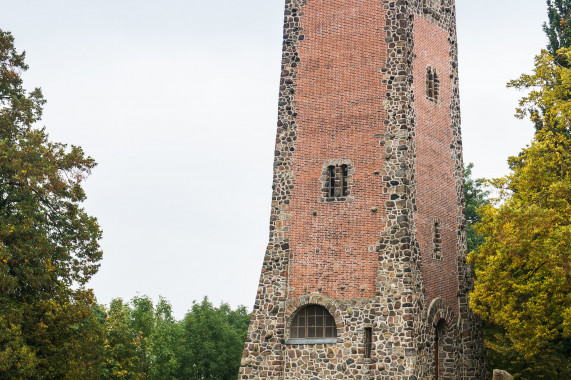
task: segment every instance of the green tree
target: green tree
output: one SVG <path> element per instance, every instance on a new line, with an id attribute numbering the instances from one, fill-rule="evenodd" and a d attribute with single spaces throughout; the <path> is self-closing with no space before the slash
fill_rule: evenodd
<path id="1" fill-rule="evenodd" d="M 131 300 L 132 309 L 130 313 L 129 328 L 136 333 L 140 337 L 139 346 L 137 352 L 139 359 L 141 373 L 148 374 L 151 363 L 151 351 L 150 342 L 151 336 L 154 332 L 155 328 L 155 315 L 153 301 L 147 296 L 136 297 Z"/>
<path id="2" fill-rule="evenodd" d="M 488 195 L 489 197 L 489 192 L 484 189 L 484 179 L 473 179 L 472 176 L 473 163 L 471 163 L 464 169 L 464 188 L 465 208 L 466 228 L 468 252 L 476 250 L 476 248 L 484 242 L 483 236 L 478 235 L 473 226 L 482 219 L 477 209 L 489 204 Z"/>
<path id="3" fill-rule="evenodd" d="M 104 307 L 100 307 L 103 311 L 105 319 L 105 359 L 101 374 L 101 379 L 110 379 L 114 380 L 123 379 L 145 379 L 146 375 L 142 369 L 141 357 L 140 353 L 142 346 L 143 337 L 141 332 L 133 329 L 132 316 L 133 312 L 129 305 L 125 303 L 121 298 L 112 300 L 108 312 Z"/>
<path id="4" fill-rule="evenodd" d="M 250 317 L 243 306 L 234 311 L 226 304 L 222 304 L 219 308 L 215 308 L 206 298 L 200 303 L 194 303 L 191 310 L 185 317 L 183 323 L 183 336 L 180 342 L 178 353 L 180 367 L 177 377 L 181 379 L 197 380 L 201 379 L 224 380 L 234 379 L 237 375 L 244 343 L 247 332 Z"/>
<path id="5" fill-rule="evenodd" d="M 563 48 L 557 52 L 557 57 L 544 50 L 536 59 L 534 73 L 510 82 L 509 86 L 530 91 L 521 101 L 517 113 L 520 118 L 528 117 L 544 126 L 537 131 L 531 144 L 517 156 L 509 159 L 511 174 L 492 181 L 499 194 L 494 204 L 482 208 L 483 219 L 475 228 L 485 239 L 478 252 L 471 252 L 470 261 L 475 265 L 476 283 L 471 299 L 471 307 L 486 320 L 505 330 L 505 337 L 513 347 L 518 363 L 526 362 L 520 373 L 521 378 L 534 379 L 538 378 L 557 379 L 571 378 L 570 351 L 571 321 L 571 158 L 569 151 L 571 144 L 571 69 L 558 63 L 558 57 L 571 58 L 571 50 Z"/>
<path id="6" fill-rule="evenodd" d="M 543 25 L 544 30 L 547 35 L 549 40 L 548 49 L 551 54 L 555 56 L 558 50 L 565 47 L 570 47 L 571 39 L 571 0 L 547 0 L 548 10 L 548 22 Z"/>
<path id="7" fill-rule="evenodd" d="M 0 377 L 5 379 L 38 378 L 46 379 L 93 378 L 100 354 L 97 343 L 102 339 L 102 332 L 92 311 L 95 303 L 92 291 L 85 289 L 85 284 L 97 270 L 101 254 L 98 242 L 102 235 L 96 219 L 88 215 L 81 206 L 86 197 L 81 184 L 96 164 L 92 158 L 86 156 L 81 148 L 50 141 L 45 129 L 34 127 L 40 121 L 45 101 L 39 88 L 28 93 L 23 87 L 21 73 L 29 68 L 25 63 L 25 54 L 16 52 L 12 35 L 0 29 Z"/>
<path id="8" fill-rule="evenodd" d="M 147 296 L 136 297 L 131 300 L 132 309 L 129 327 L 140 336 L 140 345 L 138 349 L 139 362 L 141 366 L 140 371 L 146 374 L 148 379 L 155 379 L 159 380 L 173 379 L 178 367 L 178 362 L 175 353 L 175 349 L 179 332 L 179 327 L 174 319 L 171 306 L 165 299 L 161 298 L 158 302 L 155 308 L 151 299 Z"/>
<path id="9" fill-rule="evenodd" d="M 180 323 L 177 323 L 172 314 L 171 305 L 161 297 L 155 308 L 151 299 L 147 296 L 134 297 L 129 304 L 118 298 L 112 301 L 108 311 L 104 306 L 98 306 L 99 314 L 104 322 L 106 332 L 105 339 L 105 364 L 101 372 L 101 379 L 155 379 L 159 380 L 175 379 L 178 363 L 175 353 L 180 335 Z"/>
<path id="10" fill-rule="evenodd" d="M 179 367 L 179 363 L 176 356 L 177 346 L 180 340 L 182 333 L 181 324 L 176 322 L 172 314 L 172 307 L 165 299 L 161 298 L 155 308 L 155 322 L 153 331 L 150 337 L 151 353 L 151 363 L 149 371 L 149 380 L 161 380 L 176 379 L 176 374 Z"/>

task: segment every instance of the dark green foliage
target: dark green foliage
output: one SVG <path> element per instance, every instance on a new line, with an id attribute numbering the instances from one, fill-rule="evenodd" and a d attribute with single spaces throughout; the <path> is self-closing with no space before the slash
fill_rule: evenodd
<path id="1" fill-rule="evenodd" d="M 570 63 L 564 55 L 558 53 L 561 48 L 567 48 L 571 46 L 571 0 L 547 0 L 548 12 L 548 22 L 543 24 L 543 28 L 549 40 L 547 48 L 549 52 L 555 57 L 555 62 L 563 66 L 568 67 Z M 543 129 L 543 117 L 546 111 L 544 107 L 531 107 L 528 112 L 531 120 L 534 124 L 536 131 Z M 562 79 L 559 78 L 556 82 Z"/>
<path id="2" fill-rule="evenodd" d="M 177 378 L 193 380 L 204 379 L 221 380 L 234 379 L 237 375 L 241 356 L 250 318 L 244 307 L 239 308 L 234 312 L 227 304 L 223 304 L 218 308 L 213 307 L 211 303 L 205 298 L 201 303 L 194 303 L 191 310 L 182 321 L 183 327 L 183 336 L 180 354 L 181 360 L 181 365 Z"/>
<path id="3" fill-rule="evenodd" d="M 505 369 L 517 379 L 528 380 L 542 379 L 551 380 L 562 380 L 571 379 L 571 362 L 569 358 L 571 355 L 571 341 L 567 340 L 558 341 L 547 347 L 531 360 L 519 352 L 514 347 L 513 343 L 509 338 L 504 328 L 488 323 L 484 323 L 484 329 L 488 363 L 490 368 L 498 368 Z"/>
<path id="4" fill-rule="evenodd" d="M 134 298 L 128 305 L 120 299 L 113 300 L 107 312 L 103 306 L 97 307 L 97 314 L 105 320 L 106 331 L 105 352 L 105 361 L 101 373 L 101 379 L 148 379 L 153 380 L 234 379 L 237 375 L 250 317 L 243 306 L 233 311 L 226 303 L 217 308 L 205 299 L 200 303 L 195 303 L 182 321 L 176 321 L 172 315 L 171 305 L 162 298 L 155 306 L 147 296 Z"/>
<path id="5" fill-rule="evenodd" d="M 165 299 L 161 298 L 157 304 L 155 310 L 155 320 L 154 329 L 150 336 L 151 353 L 150 357 L 152 365 L 149 366 L 149 374 L 148 378 L 152 380 L 161 380 L 176 379 L 176 373 L 180 366 L 181 359 L 176 357 L 176 352 L 179 351 L 178 345 L 182 342 L 182 327 L 180 323 L 176 322 L 172 314 L 172 310 L 171 306 Z"/>
<path id="6" fill-rule="evenodd" d="M 548 22 L 544 24 L 543 28 L 549 39 L 548 49 L 551 54 L 556 55 L 559 49 L 565 47 L 570 47 L 571 39 L 571 0 L 547 0 L 548 12 Z"/>
<path id="7" fill-rule="evenodd" d="M 474 224 L 480 221 L 481 217 L 478 213 L 478 208 L 483 206 L 489 204 L 488 198 L 489 192 L 485 190 L 483 185 L 484 181 L 483 179 L 472 179 L 472 175 L 473 163 L 471 163 L 464 169 L 464 194 L 466 207 L 465 208 L 466 228 L 468 252 L 476 250 L 479 245 L 483 243 L 483 237 L 477 234 L 474 228 Z"/>

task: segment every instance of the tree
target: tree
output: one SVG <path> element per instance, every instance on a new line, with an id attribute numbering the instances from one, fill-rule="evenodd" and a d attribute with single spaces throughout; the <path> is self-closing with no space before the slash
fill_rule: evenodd
<path id="1" fill-rule="evenodd" d="M 191 310 L 185 317 L 183 322 L 183 335 L 178 353 L 180 367 L 177 377 L 181 379 L 197 380 L 201 379 L 224 380 L 234 379 L 237 375 L 250 317 L 243 306 L 234 311 L 226 304 L 222 304 L 219 308 L 214 308 L 206 297 L 201 303 L 194 303 Z"/>
<path id="2" fill-rule="evenodd" d="M 142 371 L 143 364 L 141 361 L 141 351 L 143 338 L 142 333 L 132 328 L 132 309 L 121 298 L 112 300 L 108 311 L 102 306 L 99 307 L 105 319 L 105 343 L 104 347 L 105 351 L 104 364 L 101 373 L 101 379 L 146 379 L 146 374 Z"/>
<path id="3" fill-rule="evenodd" d="M 136 333 L 140 338 L 137 353 L 140 365 L 140 372 L 145 374 L 148 379 L 155 379 L 159 380 L 173 379 L 178 368 L 178 361 L 175 354 L 175 351 L 180 328 L 172 315 L 172 310 L 171 306 L 165 299 L 161 298 L 155 307 L 151 299 L 147 296 L 132 298 L 131 303 L 132 307 L 130 317 L 129 328 Z"/>
<path id="4" fill-rule="evenodd" d="M 465 212 L 466 224 L 467 244 L 468 252 L 476 250 L 484 241 L 483 236 L 478 235 L 473 226 L 482 219 L 478 211 L 478 209 L 490 203 L 487 197 L 489 196 L 489 192 L 484 189 L 484 179 L 472 179 L 472 170 L 474 165 L 471 163 L 464 169 L 464 184 Z"/>
<path id="5" fill-rule="evenodd" d="M 157 304 L 155 310 L 155 326 L 150 338 L 152 360 L 149 372 L 149 380 L 160 380 L 177 379 L 175 377 L 180 365 L 178 358 L 176 357 L 177 345 L 180 341 L 182 333 L 181 324 L 177 323 L 172 314 L 172 307 L 165 299 L 161 298 Z"/>
<path id="6" fill-rule="evenodd" d="M 522 98 L 516 115 L 521 118 L 529 116 L 531 120 L 542 125 L 537 131 L 531 144 L 517 156 L 509 159 L 511 174 L 492 181 L 499 194 L 493 205 L 484 206 L 481 210 L 483 217 L 475 230 L 486 239 L 478 251 L 470 253 L 470 260 L 475 266 L 476 282 L 470 303 L 473 309 L 486 320 L 505 330 L 505 336 L 513 346 L 519 362 L 526 361 L 527 365 L 521 374 L 521 378 L 543 378 L 556 379 L 571 378 L 570 352 L 571 326 L 571 158 L 569 151 L 571 143 L 571 69 L 559 63 L 559 56 L 570 62 L 571 49 L 562 48 L 554 55 L 545 50 L 536 58 L 534 73 L 510 82 L 509 87 L 529 90 L 528 95 Z M 529 363 L 533 363 L 538 366 L 534 368 Z"/>
<path id="7" fill-rule="evenodd" d="M 558 50 L 565 47 L 570 47 L 571 39 L 571 0 L 547 0 L 549 21 L 542 26 L 549 39 L 548 49 L 551 54 L 555 56 Z"/>
<path id="8" fill-rule="evenodd" d="M 97 270 L 102 255 L 98 242 L 101 237 L 101 231 L 96 219 L 88 215 L 81 206 L 86 197 L 81 185 L 96 164 L 92 158 L 86 156 L 81 148 L 50 141 L 45 129 L 34 127 L 40 121 L 45 101 L 39 88 L 29 92 L 24 90 L 21 75 L 28 67 L 25 63 L 25 54 L 16 52 L 12 35 L 0 29 L 0 377 L 7 379 L 34 378 L 50 379 L 77 378 L 96 378 L 92 371 L 100 353 L 94 348 L 102 337 L 100 328 L 92 312 L 95 302 L 92 292 L 84 286 Z"/>

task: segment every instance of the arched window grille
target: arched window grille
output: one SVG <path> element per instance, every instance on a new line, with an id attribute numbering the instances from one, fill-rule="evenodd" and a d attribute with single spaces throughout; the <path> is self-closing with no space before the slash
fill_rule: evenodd
<path id="1" fill-rule="evenodd" d="M 298 311 L 291 326 L 290 335 L 290 339 L 321 339 L 336 338 L 336 326 L 334 318 L 324 307 L 317 305 L 310 305 Z"/>

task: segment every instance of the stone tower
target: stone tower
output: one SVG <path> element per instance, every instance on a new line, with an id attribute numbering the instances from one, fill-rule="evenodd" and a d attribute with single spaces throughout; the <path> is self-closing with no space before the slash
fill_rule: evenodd
<path id="1" fill-rule="evenodd" d="M 283 49 L 269 242 L 264 260 L 256 300 L 238 379 L 486 379 L 484 351 L 480 324 L 468 307 L 467 294 L 473 284 L 466 260 L 465 222 L 463 214 L 462 155 L 454 0 L 286 0 Z"/>

